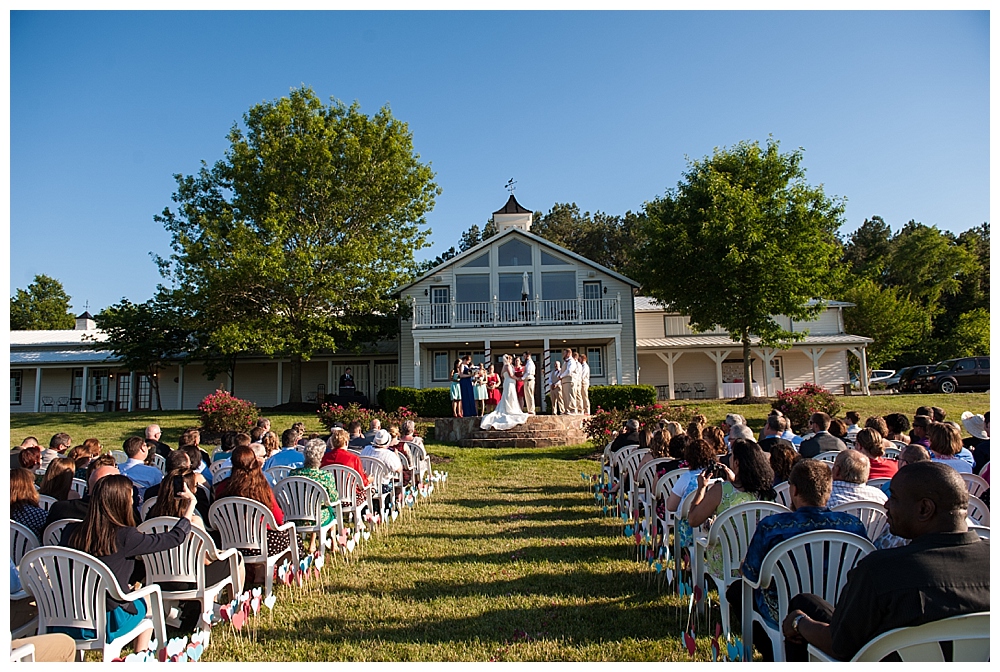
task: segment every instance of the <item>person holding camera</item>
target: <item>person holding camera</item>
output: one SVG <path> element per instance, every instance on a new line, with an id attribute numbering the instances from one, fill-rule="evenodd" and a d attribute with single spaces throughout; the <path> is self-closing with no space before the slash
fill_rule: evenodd
<path id="1" fill-rule="evenodd" d="M 682 500 L 697 488 L 699 476 L 707 470 L 709 474 L 724 473 L 716 470 L 723 466 L 718 464 L 713 446 L 703 439 L 696 439 L 688 442 L 684 452 L 684 458 L 687 463 L 688 471 L 681 475 L 676 482 L 666 503 L 666 509 L 672 512 L 677 511 Z M 680 535 L 681 546 L 689 546 L 692 541 L 692 531 L 686 520 L 678 519 L 676 526 L 676 534 Z"/>

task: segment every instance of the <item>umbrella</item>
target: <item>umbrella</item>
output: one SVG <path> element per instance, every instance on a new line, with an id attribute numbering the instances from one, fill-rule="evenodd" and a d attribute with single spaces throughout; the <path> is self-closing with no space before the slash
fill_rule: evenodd
<path id="1" fill-rule="evenodd" d="M 529 289 L 529 279 L 528 272 L 524 271 L 522 278 L 522 300 L 527 300 L 530 292 Z"/>

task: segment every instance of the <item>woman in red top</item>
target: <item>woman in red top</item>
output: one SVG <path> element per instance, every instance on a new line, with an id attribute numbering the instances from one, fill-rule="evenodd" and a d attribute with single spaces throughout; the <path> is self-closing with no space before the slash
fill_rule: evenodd
<path id="1" fill-rule="evenodd" d="M 347 449 L 349 435 L 343 429 L 335 428 L 331 433 L 327 443 L 328 449 L 321 462 L 321 468 L 333 464 L 343 465 L 352 468 L 360 474 L 364 485 L 358 485 L 356 493 L 356 503 L 361 503 L 367 500 L 364 488 L 369 485 L 369 478 L 363 466 L 359 455 Z"/>
<path id="2" fill-rule="evenodd" d="M 490 407 L 491 412 L 496 407 L 500 400 L 501 396 L 501 384 L 500 377 L 495 371 L 495 366 L 491 363 L 488 368 L 488 374 L 486 379 L 488 392 L 487 403 Z"/>
<path id="3" fill-rule="evenodd" d="M 232 469 L 230 477 L 219 483 L 216 489 L 216 498 L 231 497 L 242 497 L 258 501 L 270 509 L 278 526 L 284 523 L 284 517 L 271 488 L 261 469 L 261 464 L 251 447 L 241 446 L 233 450 L 231 457 Z M 267 534 L 268 555 L 274 555 L 288 547 L 291 541 L 287 532 L 268 529 Z M 243 551 L 244 555 L 258 555 L 253 551 Z"/>
<path id="4" fill-rule="evenodd" d="M 524 367 L 519 356 L 515 359 L 514 372 L 516 380 L 516 393 L 518 401 L 523 409 L 524 403 L 524 383 L 523 381 Z"/>
<path id="5" fill-rule="evenodd" d="M 870 466 L 869 479 L 880 478 L 892 478 L 898 470 L 898 465 L 896 461 L 885 457 L 882 442 L 882 438 L 877 431 L 871 428 L 866 428 L 858 432 L 856 439 L 856 443 L 858 450 L 869 458 Z"/>

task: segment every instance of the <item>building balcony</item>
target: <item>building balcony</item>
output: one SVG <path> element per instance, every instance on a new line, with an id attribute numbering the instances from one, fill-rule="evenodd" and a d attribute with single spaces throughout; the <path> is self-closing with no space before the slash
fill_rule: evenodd
<path id="1" fill-rule="evenodd" d="M 615 298 L 547 300 L 537 299 L 522 301 L 495 301 L 490 302 L 413 304 L 413 329 L 446 328 L 513 327 L 576 324 L 621 324 L 620 296 Z"/>

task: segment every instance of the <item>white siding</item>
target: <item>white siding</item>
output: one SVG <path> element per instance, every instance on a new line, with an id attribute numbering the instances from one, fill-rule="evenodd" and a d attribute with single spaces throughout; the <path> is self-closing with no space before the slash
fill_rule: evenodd
<path id="1" fill-rule="evenodd" d="M 665 337 L 664 326 L 664 318 L 662 313 L 658 312 L 654 313 L 650 312 L 638 312 L 635 314 L 636 324 L 637 339 L 656 339 Z"/>

